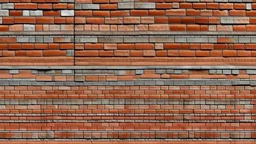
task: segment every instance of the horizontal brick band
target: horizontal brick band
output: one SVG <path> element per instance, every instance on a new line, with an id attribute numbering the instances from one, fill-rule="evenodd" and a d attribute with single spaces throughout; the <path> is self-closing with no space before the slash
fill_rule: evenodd
<path id="1" fill-rule="evenodd" d="M 238 85 L 255 86 L 256 84 L 256 80 L 216 80 L 212 79 L 212 80 L 207 79 L 205 80 L 147 80 L 127 81 L 120 81 L 100 82 L 51 82 L 42 82 L 26 80 L 22 81 L 23 80 L 1 80 L 0 83 L 1 86 L 9 85 L 12 86 L 19 86 L 17 85 L 25 86 L 30 85 L 34 86 L 41 85 L 60 86 L 62 85 L 67 86 L 71 85 L 72 86 L 77 85 L 81 85 L 90 86 L 88 85 L 97 86 L 103 86 L 107 85 L 112 86 L 116 85 L 119 86 L 146 86 L 165 86 L 163 85 L 170 86 L 183 86 L 181 85 L 188 86 L 194 85 L 197 86 L 209 86 L 207 85 L 214 86 L 234 86 Z"/>
<path id="2" fill-rule="evenodd" d="M 23 66 L 21 65 L 25 66 L 29 65 L 30 66 L 36 65 L 37 66 L 61 66 L 59 65 L 66 66 L 70 66 L 74 65 L 74 57 L 66 57 L 61 56 L 57 57 L 51 56 L 53 57 L 20 57 L 16 56 L 18 57 L 1 57 L 0 60 L 0 65 L 5 66 L 18 66 L 16 65 Z M 48 54 L 52 55 L 50 54 L 56 55 L 53 50 L 53 53 L 48 53 Z M 66 55 L 67 53 L 68 52 L 64 52 Z M 63 51 L 62 53 L 63 55 Z M 58 53 L 57 55 L 59 55 Z"/>
<path id="3" fill-rule="evenodd" d="M 118 85 L 112 86 L 78 86 L 44 86 L 40 85 L 38 86 L 1 86 L 2 92 L 1 97 L 7 99 L 13 99 L 11 98 L 20 99 L 28 98 L 39 99 L 75 99 L 79 98 L 82 99 L 86 98 L 97 99 L 98 97 L 110 99 L 114 99 L 118 98 L 125 99 L 135 99 L 139 98 L 146 99 L 167 99 L 165 98 L 175 99 L 179 98 L 184 99 L 220 99 L 255 99 L 255 87 L 242 85 L 243 86 L 116 86 Z M 35 93 L 29 93 L 26 91 L 31 91 L 36 89 Z M 67 93 L 71 90 L 71 97 L 67 96 Z M 11 93 L 14 89 L 18 89 L 16 93 Z M 158 92 L 163 94 L 159 95 L 157 94 Z M 187 92 L 186 90 L 192 90 Z M 107 93 L 103 95 L 102 93 Z"/>
<path id="4" fill-rule="evenodd" d="M 216 66 L 220 65 L 224 66 L 224 65 L 228 66 L 233 65 L 231 66 L 237 65 L 252 66 L 256 65 L 255 64 L 256 59 L 251 57 L 245 58 L 240 57 L 236 58 L 215 58 L 211 57 L 207 58 L 195 58 L 189 57 L 185 58 L 179 57 L 181 58 L 155 58 L 157 57 L 151 58 L 144 58 L 146 57 L 140 58 L 135 58 L 130 57 L 124 58 L 107 58 L 87 57 L 88 58 L 80 57 L 76 57 L 75 62 L 76 60 L 76 65 L 85 66 L 96 66 L 94 65 L 103 66 L 111 65 L 114 66 L 125 66 L 123 65 L 131 66 L 129 65 L 136 66 L 150 66 L 155 65 L 168 66 L 185 66 L 183 65 L 199 66 L 203 65 Z"/>
<path id="5" fill-rule="evenodd" d="M 143 99 L 23 99 L 25 100 L 19 99 L 0 99 L 0 105 L 12 105 L 16 104 L 23 105 L 30 105 L 28 104 L 34 105 L 38 105 L 42 104 L 49 105 L 55 104 L 53 105 L 61 105 L 65 104 L 67 105 L 92 104 L 90 105 L 97 104 L 122 105 L 124 104 L 128 105 L 131 104 L 135 105 L 160 104 L 175 104 L 184 105 L 188 104 L 201 105 L 215 105 L 213 104 L 220 105 L 234 105 L 245 104 L 249 105 L 254 103 L 250 100 L 246 99 L 226 99 L 222 100 L 218 99 L 187 99 L 189 100 L 181 99 L 149 99 L 151 100 Z"/>

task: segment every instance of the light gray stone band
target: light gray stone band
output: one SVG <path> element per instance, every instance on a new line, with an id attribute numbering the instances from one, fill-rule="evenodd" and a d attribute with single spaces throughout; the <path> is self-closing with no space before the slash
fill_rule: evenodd
<path id="1" fill-rule="evenodd" d="M 190 79 L 174 80 L 151 79 L 149 80 L 145 80 L 125 81 L 119 81 L 91 82 L 86 82 L 88 81 L 80 82 L 75 81 L 59 82 L 40 82 L 28 80 L 0 80 L 0 86 L 31 86 L 29 85 L 38 86 L 46 86 L 44 85 L 53 86 L 256 86 L 256 80 L 227 80 L 206 79 Z"/>
<path id="2" fill-rule="evenodd" d="M 150 36 L 76 36 L 76 38 L 75 42 L 80 43 L 84 43 L 86 42 L 93 43 L 97 42 L 102 43 L 136 43 L 136 42 L 140 43 L 144 42 L 157 43 L 183 43 L 218 43 L 218 37 L 220 36 L 188 36 L 190 35 L 183 36 L 177 35 L 179 36 L 163 36 L 152 35 Z M 221 36 L 227 38 L 231 41 L 229 42 L 224 42 L 227 43 L 254 43 L 256 40 L 256 36 L 242 36 L 238 35 L 240 36 Z"/>
<path id="3" fill-rule="evenodd" d="M 61 43 L 65 42 L 66 43 L 73 43 L 74 41 L 74 37 L 72 36 L 10 36 L 12 38 L 16 38 L 16 41 L 20 43 L 53 43 L 54 39 L 58 39 L 56 40 L 55 41 L 57 41 Z M 9 37 L 7 36 L 0 36 L 0 38 L 4 38 Z"/>
<path id="4" fill-rule="evenodd" d="M 218 36 L 165 36 L 158 36 L 154 35 L 150 36 L 76 36 L 75 38 L 72 36 L 60 36 L 56 35 L 58 36 L 0 36 L 0 38 L 4 38 L 9 37 L 18 39 L 17 40 L 17 42 L 27 42 L 31 43 L 46 42 L 53 42 L 55 38 L 60 38 L 54 41 L 61 42 L 67 42 L 86 43 L 136 43 L 140 43 L 144 42 L 149 43 L 218 43 Z M 255 43 L 256 39 L 256 36 L 225 36 L 225 38 L 227 38 L 231 41 L 226 43 Z M 29 29 L 27 30 L 32 29 L 31 25 L 24 25 Z"/>
<path id="5" fill-rule="evenodd" d="M 163 36 L 154 35 L 146 36 L 79 36 L 81 35 L 77 36 L 75 42 L 78 43 L 87 43 L 85 42 L 92 43 L 140 43 L 144 42 L 151 43 L 255 43 L 256 40 L 256 36 L 240 36 L 242 35 L 234 36 L 221 36 L 222 38 L 224 37 L 229 39 L 229 42 L 218 42 L 218 40 L 219 36 L 193 36 L 188 35 L 182 36 L 178 35 L 172 36 L 174 35 L 167 36 L 163 35 Z"/>

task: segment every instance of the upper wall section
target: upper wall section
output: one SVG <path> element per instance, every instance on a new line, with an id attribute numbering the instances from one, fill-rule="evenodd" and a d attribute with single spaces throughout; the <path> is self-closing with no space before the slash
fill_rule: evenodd
<path id="1" fill-rule="evenodd" d="M 145 32 L 149 33 L 156 32 L 230 32 L 249 32 L 256 31 L 256 18 L 254 17 L 256 13 L 256 3 L 252 3 L 254 0 L 76 0 L 75 8 L 76 10 L 75 14 L 76 18 L 76 31 L 81 33 L 101 31 L 102 32 Z"/>
<path id="2" fill-rule="evenodd" d="M 254 35 L 256 31 L 256 1 L 244 0 L 76 0 L 75 7 L 75 33 L 76 37 L 75 54 L 75 65 L 171 65 L 255 65 L 255 44 Z"/>
<path id="3" fill-rule="evenodd" d="M 31 66 L 60 65 L 74 65 L 74 55 L 73 57 L 74 49 L 74 0 L 0 0 L 0 65 L 5 65 L 17 66 L 15 65 Z"/>
<path id="4" fill-rule="evenodd" d="M 24 35 L 31 34 L 37 34 L 35 35 L 42 34 L 73 34 L 74 29 L 73 25 L 74 21 L 74 0 L 0 0 L 0 34 L 20 34 Z"/>
<path id="5" fill-rule="evenodd" d="M 99 65 L 256 65 L 256 45 L 255 41 L 256 23 L 256 1 L 244 0 L 0 0 L 0 65 L 33 65 L 37 66 L 46 65 L 82 65 L 86 66 Z"/>

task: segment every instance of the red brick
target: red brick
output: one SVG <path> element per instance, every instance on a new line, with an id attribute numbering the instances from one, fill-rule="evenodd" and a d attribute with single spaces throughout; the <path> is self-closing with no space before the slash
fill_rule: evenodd
<path id="1" fill-rule="evenodd" d="M 66 52 L 65 51 L 53 50 L 48 50 L 50 51 L 46 50 L 44 51 L 43 52 L 43 56 L 66 56 Z"/>
<path id="2" fill-rule="evenodd" d="M 28 9 L 37 9 L 37 4 L 35 3 L 15 3 L 15 9 L 23 9 L 21 10 Z"/>
<path id="3" fill-rule="evenodd" d="M 187 57 L 191 56 L 195 56 L 195 51 L 185 50 L 180 50 L 179 53 L 180 56 L 184 56 Z"/>
<path id="4" fill-rule="evenodd" d="M 180 25 L 176 24 L 178 25 L 171 25 L 170 28 L 171 31 L 186 31 L 186 25 L 184 25 L 178 24 Z"/>
<path id="5" fill-rule="evenodd" d="M 233 57 L 232 56 L 234 57 L 237 56 L 237 51 L 233 50 L 223 50 L 223 56 L 229 57 Z"/>

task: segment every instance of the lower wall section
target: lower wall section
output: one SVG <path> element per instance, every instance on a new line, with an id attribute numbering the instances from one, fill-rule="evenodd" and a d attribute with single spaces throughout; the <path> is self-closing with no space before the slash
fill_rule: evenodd
<path id="1" fill-rule="evenodd" d="M 225 140 L 234 139 L 252 139 L 256 138 L 256 134 L 255 130 L 256 126 L 256 111 L 255 107 L 256 101 L 255 97 L 256 87 L 246 86 L 1 86 L 0 115 L 0 138 L 5 139 L 90 139 L 94 140 L 101 139 L 129 139 L 133 140 L 140 139 L 167 139 L 221 139 Z"/>
<path id="2" fill-rule="evenodd" d="M 211 144 L 238 143 L 253 143 L 256 138 L 256 91 L 255 68 L 247 66 L 235 66 L 231 67 L 219 66 L 212 67 L 208 66 L 185 66 L 179 67 L 175 66 L 113 67 L 64 67 L 9 67 L 1 66 L 0 76 L 0 143 L 22 143 L 26 144 L 35 143 L 51 144 L 56 143 L 86 143 L 90 144 L 105 143 L 178 143 L 207 143 Z"/>

